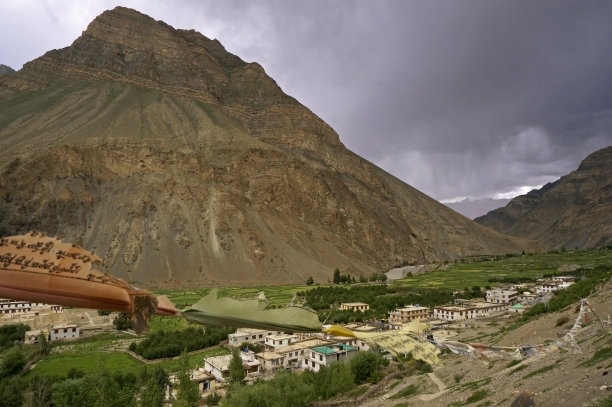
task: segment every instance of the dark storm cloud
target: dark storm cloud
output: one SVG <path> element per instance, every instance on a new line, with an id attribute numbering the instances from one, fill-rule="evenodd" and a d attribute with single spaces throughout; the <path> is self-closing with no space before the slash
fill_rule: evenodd
<path id="1" fill-rule="evenodd" d="M 133 1 L 120 2 L 179 28 L 193 28 L 212 38 L 217 37 L 230 51 L 249 61 L 258 61 L 282 88 L 332 125 L 348 147 L 402 179 L 438 199 L 493 196 L 544 184 L 576 168 L 585 155 L 612 143 L 612 55 L 609 43 L 612 36 L 612 2 L 551 0 L 413 1 L 188 1 Z M 84 3 L 48 0 L 40 13 L 32 6 L 28 12 L 40 16 L 27 35 L 48 38 L 57 35 L 59 46 L 67 46 L 96 14 L 117 4 L 116 0 Z M 52 15 L 60 20 L 49 33 L 41 20 L 53 25 Z M 72 38 L 64 36 L 70 26 Z M 31 57 L 44 53 L 44 48 Z"/>

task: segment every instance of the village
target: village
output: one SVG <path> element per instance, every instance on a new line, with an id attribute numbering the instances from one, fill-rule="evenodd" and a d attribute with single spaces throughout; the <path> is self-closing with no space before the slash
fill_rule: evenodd
<path id="1" fill-rule="evenodd" d="M 440 339 L 447 339 L 453 327 L 467 326 L 474 319 L 512 318 L 521 314 L 537 303 L 545 303 L 551 299 L 554 291 L 565 289 L 574 283 L 574 276 L 556 276 L 549 279 L 540 279 L 533 283 L 523 283 L 486 289 L 484 298 L 461 299 L 462 291 L 456 291 L 454 303 L 438 305 L 432 308 L 414 304 L 391 311 L 387 319 L 345 324 L 345 328 L 355 332 L 378 332 L 391 329 L 401 330 L 414 321 L 427 322 L 429 329 L 418 334 L 433 342 Z M 323 367 L 337 362 L 350 360 L 357 352 L 369 350 L 370 346 L 365 341 L 352 337 L 332 336 L 324 333 L 306 334 L 243 328 L 228 336 L 226 343 L 229 347 L 240 348 L 246 382 L 273 377 L 274 373 L 281 369 L 296 372 L 307 370 L 317 372 Z M 68 341 L 91 336 L 114 329 L 113 323 L 116 313 L 108 314 L 90 310 L 66 308 L 55 305 L 0 299 L 1 325 L 20 323 L 28 325 L 31 329 L 25 333 L 23 343 L 27 345 L 37 344 L 43 334 L 49 342 Z M 213 393 L 223 395 L 227 384 L 232 354 L 204 358 L 200 367 L 190 371 L 190 379 L 197 383 L 201 398 Z M 369 304 L 361 302 L 351 302 L 338 305 L 340 310 L 363 312 L 369 310 Z M 176 393 L 177 374 L 171 372 L 166 390 L 166 400 L 171 399 Z"/>

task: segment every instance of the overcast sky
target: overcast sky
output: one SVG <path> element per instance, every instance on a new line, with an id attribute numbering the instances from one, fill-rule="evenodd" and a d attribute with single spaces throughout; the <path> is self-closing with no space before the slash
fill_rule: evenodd
<path id="1" fill-rule="evenodd" d="M 612 144 L 612 1 L 518 0 L 417 0 L 351 0 L 337 1 L 301 0 L 216 1 L 127 0 L 123 1 L 1 0 L 0 5 L 0 62 L 16 69 L 50 49 L 66 47 L 72 43 L 98 14 L 117 5 L 129 6 L 177 28 L 194 29 L 211 38 L 217 38 L 230 51 L 247 61 L 258 61 L 283 89 L 317 114 L 338 132 L 343 143 L 350 149 L 436 199 L 444 201 L 471 198 L 513 196 L 553 180 L 576 169 L 582 159 L 595 150 Z"/>

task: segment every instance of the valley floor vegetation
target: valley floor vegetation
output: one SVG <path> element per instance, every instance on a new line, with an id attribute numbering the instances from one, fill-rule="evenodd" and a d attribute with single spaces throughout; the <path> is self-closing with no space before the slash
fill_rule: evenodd
<path id="1" fill-rule="evenodd" d="M 202 366 L 204 357 L 230 353 L 228 349 L 217 346 L 234 329 L 210 327 L 204 328 L 180 320 L 156 317 L 152 322 L 152 332 L 146 337 L 134 337 L 118 331 L 71 342 L 50 344 L 43 341 L 38 345 L 22 345 L 23 335 L 30 328 L 25 325 L 9 325 L 0 327 L 0 407 L 43 406 L 162 406 L 163 391 L 170 372 L 177 372 L 178 398 L 172 404 L 176 406 L 196 406 L 201 401 L 187 372 L 195 367 Z M 537 305 L 511 325 L 499 329 L 505 332 L 542 314 L 561 310 L 594 292 L 598 285 L 612 278 L 612 248 L 566 251 L 483 258 L 470 258 L 442 265 L 437 270 L 386 283 L 351 283 L 347 281 L 336 284 L 223 289 L 226 294 L 251 298 L 262 290 L 274 308 L 293 301 L 318 311 L 321 322 L 340 323 L 385 318 L 391 309 L 415 303 L 431 307 L 457 298 L 483 297 L 483 289 L 500 282 L 530 281 L 549 275 L 574 274 L 578 281 L 567 289 L 556 293 L 546 306 Z M 224 406 L 304 406 L 328 400 L 358 398 L 391 373 L 403 369 L 418 373 L 430 371 L 430 367 L 409 359 L 401 358 L 391 365 L 377 352 L 359 352 L 351 361 L 333 364 L 316 373 L 308 371 L 299 374 L 280 370 L 268 381 L 259 380 L 247 386 L 240 377 L 231 381 L 227 397 L 220 401 Z M 195 303 L 209 289 L 163 291 L 183 307 Z M 367 302 L 371 308 L 365 313 L 338 310 L 341 302 Z M 147 365 L 125 353 L 128 348 L 146 359 L 157 359 L 156 363 Z M 609 348 L 604 348 L 593 357 L 598 361 L 610 358 Z M 403 390 L 402 396 L 419 391 L 415 386 Z M 207 401 L 212 405 L 220 402 L 215 394 Z M 185 353 L 210 347 L 198 354 Z M 568 322 L 563 320 L 557 324 L 564 325 Z"/>

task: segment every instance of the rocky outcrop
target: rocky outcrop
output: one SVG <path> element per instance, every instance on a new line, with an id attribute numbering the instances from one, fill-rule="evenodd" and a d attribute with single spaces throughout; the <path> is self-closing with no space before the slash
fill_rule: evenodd
<path id="1" fill-rule="evenodd" d="M 533 242 L 499 235 L 463 217 L 393 177 L 346 149 L 333 129 L 280 89 L 257 63 L 247 63 L 226 51 L 220 43 L 193 31 L 178 30 L 135 11 L 120 7 L 99 15 L 70 47 L 54 50 L 27 64 L 18 73 L 0 77 L 0 235 L 16 234 L 33 229 L 70 239 L 102 256 L 105 270 L 128 280 L 160 285 L 271 284 L 303 282 L 311 274 L 316 281 L 327 281 L 336 267 L 356 275 L 385 270 L 399 264 L 416 264 L 478 253 L 502 253 L 532 248 Z"/>
<path id="2" fill-rule="evenodd" d="M 604 246 L 612 244 L 612 147 L 607 147 L 590 155 L 582 162 L 577 170 L 552 183 L 547 184 L 539 190 L 532 190 L 527 194 L 515 198 L 504 207 L 490 212 L 486 215 L 475 219 L 479 223 L 502 233 L 534 239 L 551 248 L 580 248 Z"/>
<path id="3" fill-rule="evenodd" d="M 9 74 L 15 72 L 12 68 L 6 65 L 2 64 L 0 64 L 0 75 L 2 75 Z"/>

